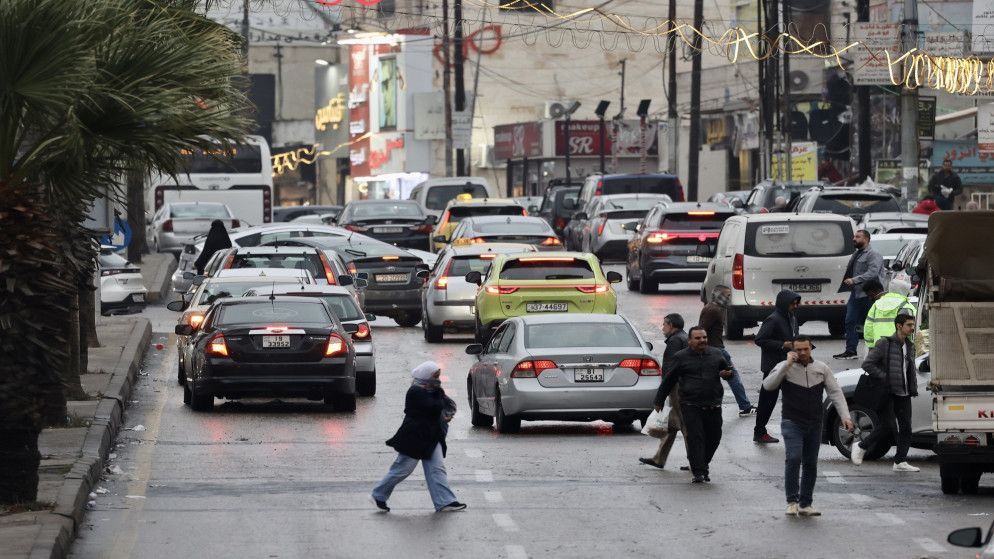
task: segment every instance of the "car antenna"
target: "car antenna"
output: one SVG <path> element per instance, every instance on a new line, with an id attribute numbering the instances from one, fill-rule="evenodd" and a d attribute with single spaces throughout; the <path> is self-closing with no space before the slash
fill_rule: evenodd
<path id="1" fill-rule="evenodd" d="M 269 298 L 273 305 L 274 305 L 275 299 L 275 280 L 273 280 L 271 288 L 271 293 L 269 297 Z"/>

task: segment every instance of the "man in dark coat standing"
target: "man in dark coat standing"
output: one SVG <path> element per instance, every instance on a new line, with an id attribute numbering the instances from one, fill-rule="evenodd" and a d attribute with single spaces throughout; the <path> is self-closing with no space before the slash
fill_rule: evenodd
<path id="1" fill-rule="evenodd" d="M 764 320 L 753 342 L 761 348 L 761 369 L 764 381 L 778 363 L 786 360 L 788 352 L 793 349 L 793 341 L 798 335 L 798 324 L 795 313 L 802 297 L 792 291 L 784 289 L 778 293 L 775 304 L 775 311 Z M 767 391 L 761 385 L 754 431 L 754 442 L 763 444 L 778 443 L 780 440 L 768 434 L 767 425 L 771 417 L 779 396 L 779 390 Z"/>
<path id="2" fill-rule="evenodd" d="M 962 193 L 962 182 L 958 174 L 953 171 L 952 162 L 949 158 L 943 160 L 942 168 L 931 177 L 928 184 L 928 189 L 940 210 L 953 210 L 956 196 Z"/>
<path id="3" fill-rule="evenodd" d="M 223 222 L 220 220 L 214 220 L 205 240 L 204 247 L 194 264 L 198 275 L 202 275 L 205 267 L 215 253 L 220 250 L 233 247 L 231 241 Z"/>
<path id="4" fill-rule="evenodd" d="M 856 251 L 852 255 L 845 271 L 842 289 L 851 291 L 847 304 L 845 320 L 846 348 L 844 352 L 833 356 L 836 359 L 856 359 L 859 336 L 858 330 L 864 323 L 868 313 L 874 302 L 864 290 L 865 283 L 871 279 L 876 279 L 880 281 L 883 275 L 883 257 L 876 251 L 870 247 L 871 234 L 867 231 L 862 229 L 855 231 L 853 240 Z"/>

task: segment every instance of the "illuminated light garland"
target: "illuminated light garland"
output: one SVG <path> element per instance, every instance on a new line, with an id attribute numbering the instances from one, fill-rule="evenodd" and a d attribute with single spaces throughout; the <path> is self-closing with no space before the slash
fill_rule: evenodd
<path id="1" fill-rule="evenodd" d="M 350 141 L 341 143 L 330 150 L 318 150 L 321 144 L 316 143 L 309 147 L 303 147 L 293 151 L 281 153 L 271 156 L 272 166 L 272 176 L 277 177 L 289 172 L 296 170 L 300 165 L 309 165 L 314 163 L 319 157 L 332 155 L 343 148 L 351 147 L 354 144 L 371 137 L 373 134 L 368 132 Z"/>

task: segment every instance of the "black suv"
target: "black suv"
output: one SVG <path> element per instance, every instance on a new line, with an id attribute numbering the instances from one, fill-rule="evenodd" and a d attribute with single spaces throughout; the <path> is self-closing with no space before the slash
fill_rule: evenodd
<path id="1" fill-rule="evenodd" d="M 576 205 L 580 190 L 580 186 L 556 186 L 547 190 L 539 210 L 538 215 L 548 221 L 558 236 L 562 239 L 564 229 L 569 223 L 577 210 Z M 572 206 L 572 210 L 566 206 Z M 568 203 L 567 199 L 573 201 Z"/>

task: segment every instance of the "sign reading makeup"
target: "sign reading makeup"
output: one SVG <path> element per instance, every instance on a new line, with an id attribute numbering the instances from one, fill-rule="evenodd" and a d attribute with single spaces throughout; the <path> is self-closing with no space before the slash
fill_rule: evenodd
<path id="1" fill-rule="evenodd" d="M 346 101 L 345 93 L 339 93 L 338 95 L 329 100 L 327 105 L 317 110 L 315 117 L 315 128 L 320 131 L 325 131 L 330 124 L 333 131 L 337 129 L 345 117 Z"/>

